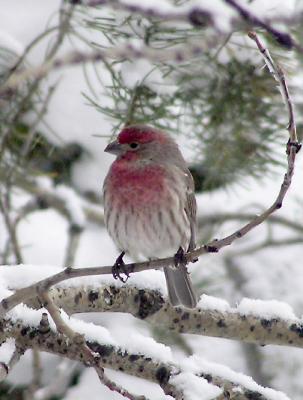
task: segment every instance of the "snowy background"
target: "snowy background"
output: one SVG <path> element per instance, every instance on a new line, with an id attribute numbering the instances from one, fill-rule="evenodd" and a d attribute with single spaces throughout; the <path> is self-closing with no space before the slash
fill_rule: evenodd
<path id="1" fill-rule="evenodd" d="M 243 297 L 270 300 L 274 299 L 288 303 L 293 309 L 297 317 L 301 317 L 303 312 L 302 286 L 303 282 L 302 259 L 302 243 L 296 245 L 265 249 L 254 255 L 243 255 L 236 258 L 236 266 L 227 268 L 223 259 L 237 250 L 233 247 L 224 250 L 218 255 L 206 255 L 191 267 L 193 281 L 200 287 L 200 292 L 227 300 L 231 306 L 236 306 Z M 51 74 L 44 83 L 46 87 L 60 81 L 50 102 L 42 129 L 47 134 L 50 141 L 58 145 L 76 142 L 84 146 L 87 151 L 72 169 L 72 179 L 78 190 L 97 192 L 100 197 L 103 180 L 113 157 L 102 152 L 109 139 L 93 136 L 97 134 L 111 137 L 111 122 L 89 105 L 83 96 L 88 90 L 82 67 L 70 67 Z M 36 0 L 0 0 L 0 45 L 9 47 L 19 54 L 41 32 L 57 23 L 59 0 L 42 1 Z M 25 263 L 48 268 L 49 265 L 62 266 L 68 237 L 66 220 L 53 209 L 33 213 L 20 223 L 18 234 Z M 226 190 L 220 190 L 198 195 L 198 212 L 203 225 L 203 215 L 219 212 L 259 212 L 258 207 L 268 207 L 278 192 L 284 170 L 277 168 L 274 175 L 260 181 L 246 179 L 242 185 L 236 184 Z M 303 386 L 302 380 L 303 366 L 301 349 L 268 346 L 260 349 L 260 374 L 270 387 L 283 391 L 293 399 L 302 400 Z M 255 372 L 247 360 L 248 347 L 237 342 L 221 339 L 186 335 L 186 339 L 195 354 L 209 361 L 226 365 L 237 371 L 251 375 Z M 104 228 L 87 221 L 76 257 L 76 266 L 111 265 L 117 255 L 117 251 Z M 136 333 L 147 337 L 151 336 L 149 326 L 126 315 L 90 315 L 80 317 L 94 321 L 108 329 L 112 340 L 122 341 Z M 81 375 L 80 384 L 68 390 L 64 400 L 79 400 L 89 396 L 90 400 L 105 399 L 119 399 L 119 395 L 111 392 L 100 384 L 93 370 L 88 369 Z M 303 224 L 302 181 L 303 157 L 300 153 L 292 186 L 279 215 Z M 166 398 L 157 386 L 110 370 L 109 375 L 133 392 L 145 394 L 154 400 Z M 278 12 L 285 15 L 295 7 L 295 1 L 256 1 L 251 4 L 252 9 L 263 16 Z M 10 381 L 20 384 L 29 382 L 31 374 L 31 357 L 28 353 L 9 376 Z M 39 65 L 43 59 L 49 39 L 42 42 L 29 53 L 27 61 L 29 65 Z M 243 239 L 237 249 L 259 243 L 266 233 L 266 225 L 255 229 L 248 237 Z M 43 354 L 43 362 L 50 366 L 44 370 L 46 382 L 55 371 L 56 357 Z M 215 237 L 220 237 L 233 231 L 241 223 L 228 223 L 215 232 Z M 140 279 L 144 280 L 153 279 L 162 287 L 165 278 L 159 273 L 152 277 L 148 271 Z M 63 55 L 69 50 L 84 45 L 66 40 L 59 54 Z M 192 155 L 191 146 L 179 136 L 183 152 L 189 161 Z M 6 361 L 12 346 L 8 343 L 0 348 L 0 359 Z M 16 193 L 16 204 L 25 204 L 28 198 L 25 193 Z M 288 231 L 281 228 L 274 233 L 279 240 L 286 237 Z M 90 78 L 95 84 L 98 96 L 102 96 L 101 89 L 92 71 Z M 125 69 L 126 79 L 136 80 L 132 71 Z M 176 350 L 173 357 L 180 359 L 185 356 L 180 350 Z M 89 40 L 99 40 L 93 32 Z M 51 183 L 43 179 L 42 184 L 51 187 Z M 4 235 L 4 228 L 0 225 L 0 238 Z M 103 75 L 105 80 L 109 78 L 104 70 Z M 46 129 L 47 124 L 52 127 L 52 131 Z M 238 268 L 241 272 L 237 280 Z"/>

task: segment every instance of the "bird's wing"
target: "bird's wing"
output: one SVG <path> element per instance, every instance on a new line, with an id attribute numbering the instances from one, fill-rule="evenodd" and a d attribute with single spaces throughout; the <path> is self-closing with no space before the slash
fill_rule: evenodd
<path id="1" fill-rule="evenodd" d="M 191 237 L 188 250 L 190 251 L 194 249 L 196 246 L 196 234 L 197 222 L 196 215 L 197 207 L 195 195 L 194 190 L 194 181 L 192 176 L 189 170 L 188 169 L 185 173 L 186 177 L 187 190 L 186 191 L 186 198 L 185 211 L 189 219 L 190 223 L 191 233 Z"/>

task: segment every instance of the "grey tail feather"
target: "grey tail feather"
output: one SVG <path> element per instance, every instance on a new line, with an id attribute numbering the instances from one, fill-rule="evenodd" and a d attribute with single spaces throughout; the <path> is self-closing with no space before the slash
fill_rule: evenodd
<path id="1" fill-rule="evenodd" d="M 185 265 L 180 265 L 175 269 L 168 267 L 164 268 L 164 271 L 168 290 L 169 300 L 173 306 L 182 305 L 188 308 L 192 308 L 196 307 L 197 301 L 191 281 Z"/>

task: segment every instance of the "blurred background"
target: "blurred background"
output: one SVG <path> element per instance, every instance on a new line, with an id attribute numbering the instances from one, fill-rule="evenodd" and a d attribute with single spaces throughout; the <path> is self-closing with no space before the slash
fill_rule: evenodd
<path id="1" fill-rule="evenodd" d="M 4 84 L 13 72 L 35 67 L 55 58 L 64 58 L 69 52 L 77 50 L 87 54 L 97 49 L 125 46 L 125 56 L 96 63 L 82 63 L 53 71 L 42 79 L 33 77 L 0 97 L 0 263 L 6 265 L 23 263 L 44 266 L 96 266 L 113 264 L 118 252 L 103 226 L 102 184 L 113 157 L 102 152 L 109 140 L 127 123 L 147 123 L 167 131 L 177 140 L 195 178 L 198 205 L 199 245 L 231 233 L 271 204 L 278 193 L 286 166 L 285 148 L 288 116 L 279 91 L 253 43 L 246 35 L 247 27 L 223 1 L 153 1 L 150 5 L 160 13 L 170 12 L 173 6 L 181 9 L 198 4 L 211 14 L 195 14 L 190 22 L 151 17 L 107 4 L 100 7 L 86 7 L 76 1 L 0 0 L 0 84 Z M 233 306 L 244 297 L 279 300 L 289 303 L 300 318 L 303 310 L 302 286 L 303 282 L 302 257 L 303 224 L 302 157 L 299 153 L 294 180 L 281 210 L 247 236 L 219 253 L 206 255 L 190 268 L 197 292 L 224 298 Z M 221 363 L 251 376 L 260 384 L 285 391 L 292 399 L 303 399 L 303 374 L 302 350 L 275 346 L 259 347 L 227 340 L 190 335 L 175 335 L 135 320 L 132 316 L 88 314 L 80 317 L 107 327 L 115 338 L 135 330 L 173 347 L 177 357 L 195 353 L 209 360 Z M 54 399 L 75 400 L 90 396 L 90 400 L 120 398 L 100 384 L 93 371 L 46 354 L 32 354 L 28 352 L 0 389 L 0 399 Z M 270 21 L 300 40 L 303 34 L 302 1 L 255 0 L 242 3 L 255 14 Z M 298 134 L 302 133 L 302 56 L 280 46 L 262 31 L 258 31 L 274 58 L 286 72 L 297 113 Z M 187 54 L 177 63 L 168 59 L 154 63 L 148 59 L 128 59 L 127 43 L 168 52 L 196 45 L 204 49 L 196 56 Z M 133 386 L 157 400 L 166 396 L 154 385 L 112 372 L 122 384 Z M 39 392 L 38 388 L 54 385 L 60 375 L 63 381 L 50 394 Z M 11 351 L 11 342 L 0 347 L 0 359 L 6 360 Z M 123 4 L 140 4 L 134 1 Z"/>

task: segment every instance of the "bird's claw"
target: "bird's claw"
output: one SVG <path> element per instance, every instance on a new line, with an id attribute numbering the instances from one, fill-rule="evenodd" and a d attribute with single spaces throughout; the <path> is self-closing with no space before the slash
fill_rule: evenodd
<path id="1" fill-rule="evenodd" d="M 181 265 L 185 265 L 184 266 L 187 264 L 187 260 L 185 254 L 185 253 L 182 247 L 179 247 L 178 251 L 177 252 L 174 256 L 174 264 L 175 268 L 177 268 Z"/>
<path id="2" fill-rule="evenodd" d="M 129 273 L 127 269 L 123 260 L 123 258 L 125 254 L 124 250 L 118 257 L 115 262 L 115 263 L 112 268 L 112 274 L 114 278 L 114 279 L 118 279 L 122 282 L 124 283 L 128 280 L 129 276 Z M 125 276 L 125 278 L 123 278 L 122 274 L 126 275 Z"/>

